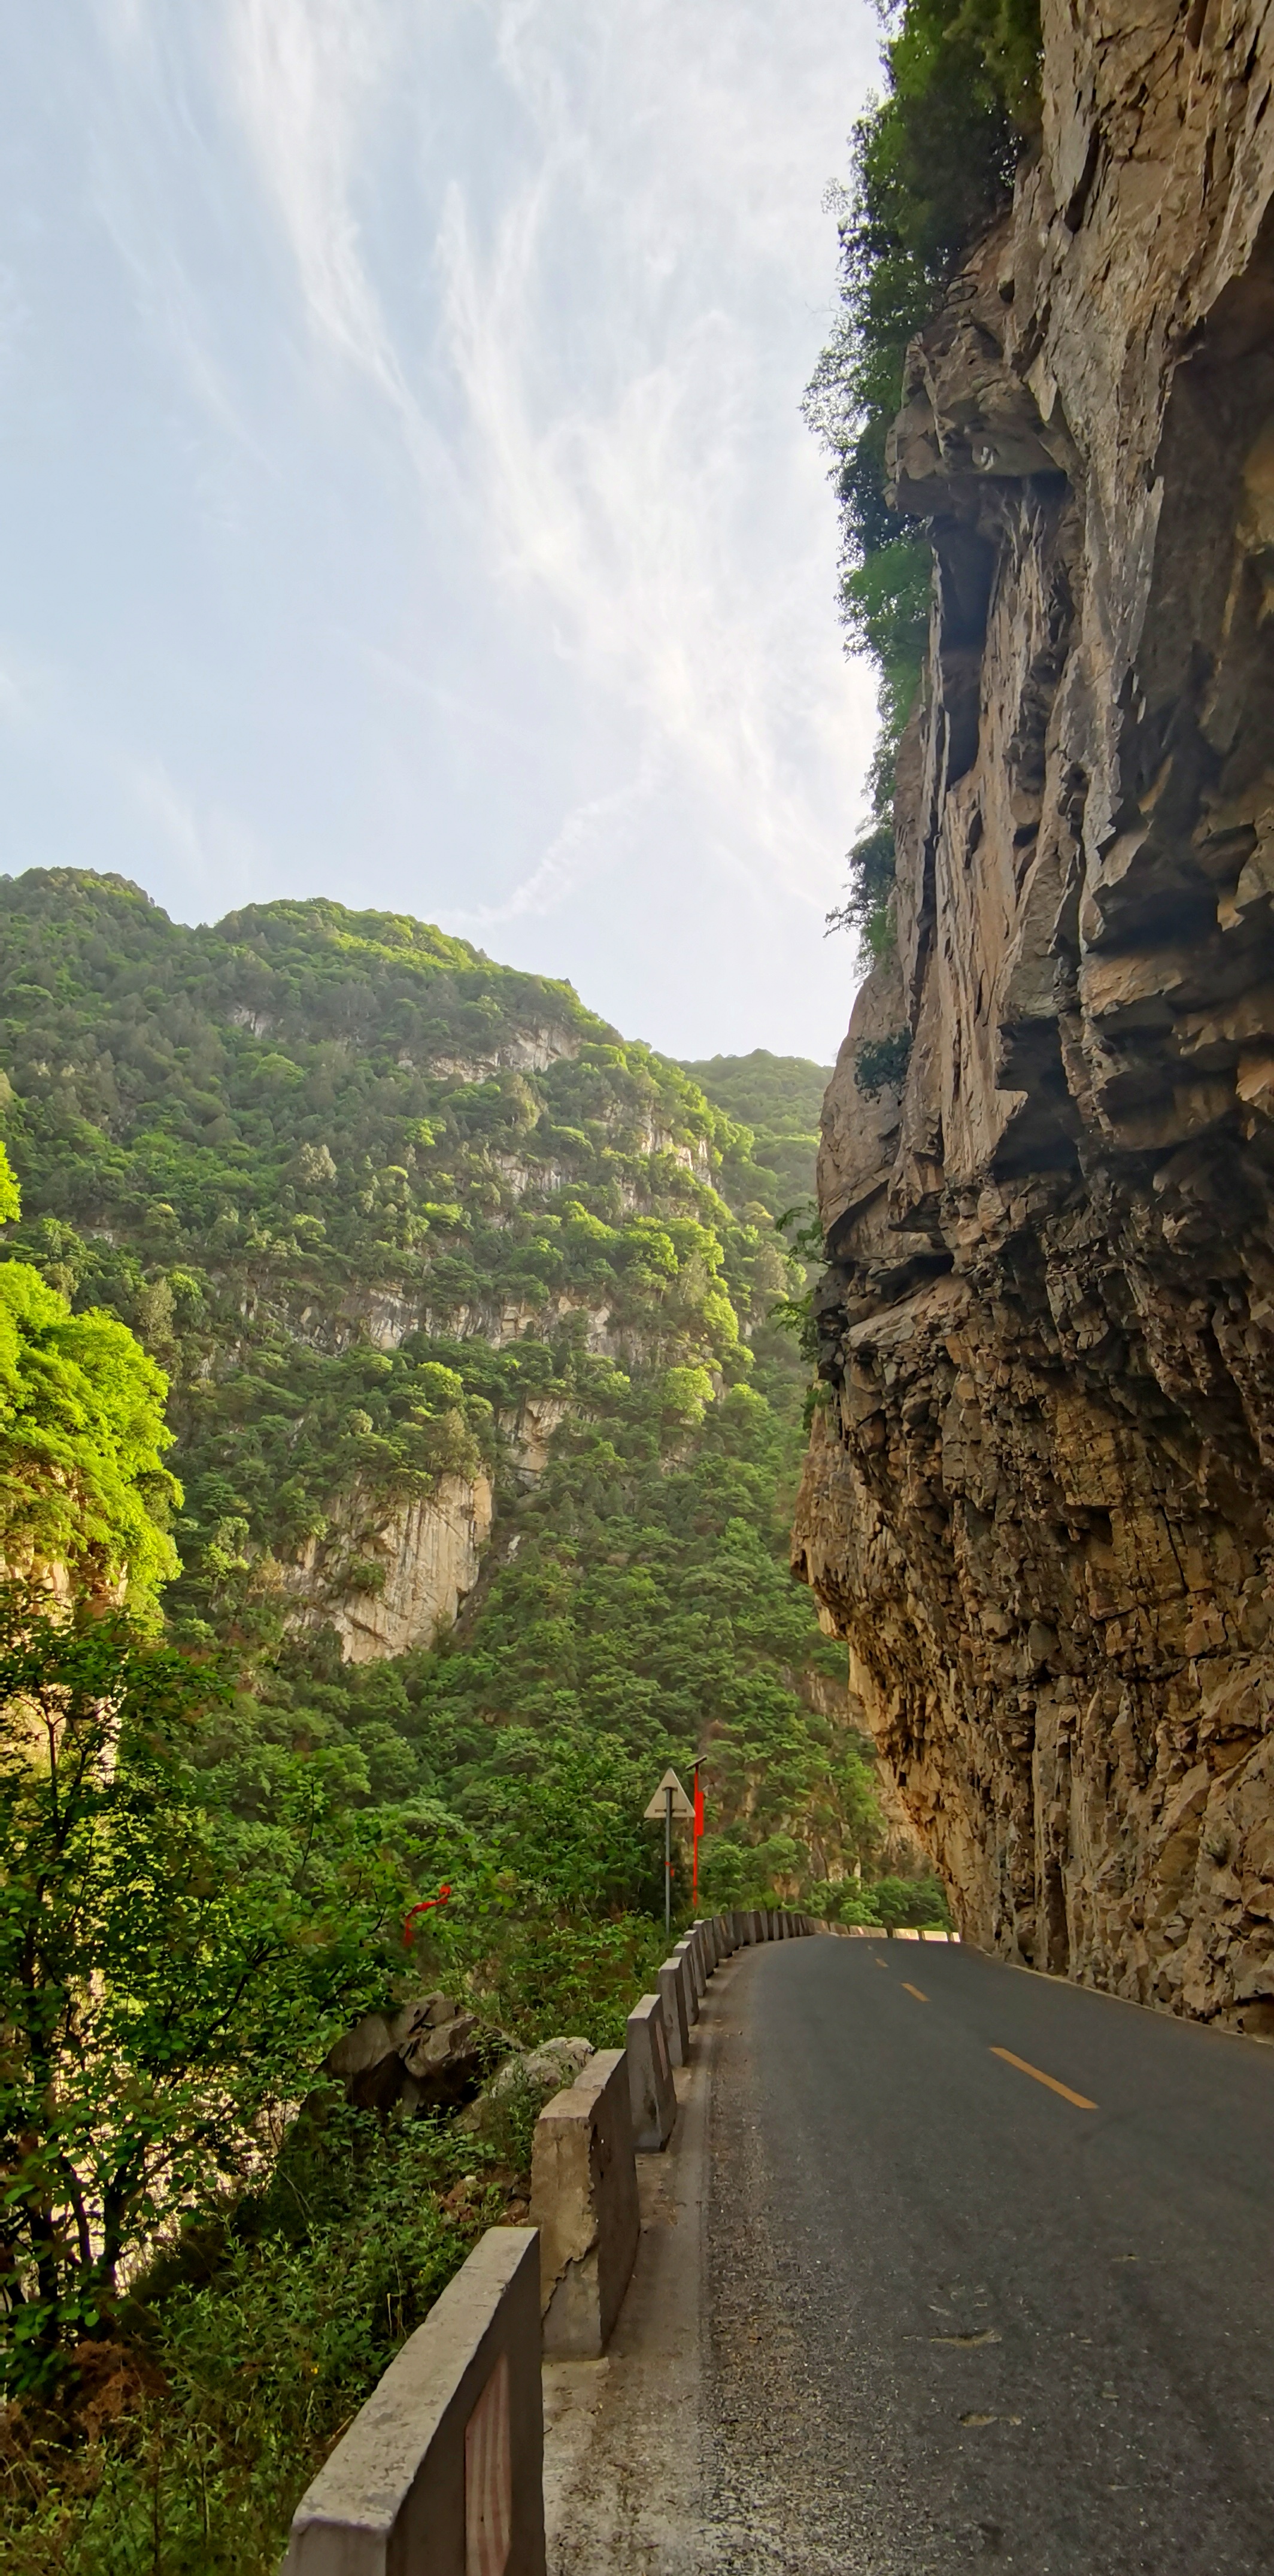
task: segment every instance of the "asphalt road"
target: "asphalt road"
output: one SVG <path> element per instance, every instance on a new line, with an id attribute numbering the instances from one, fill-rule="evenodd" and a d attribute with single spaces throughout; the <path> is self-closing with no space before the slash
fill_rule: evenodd
<path id="1" fill-rule="evenodd" d="M 1003 1966 L 964 1948 L 818 1937 L 758 1950 L 732 1963 L 716 2044 L 709 2142 L 704 2568 L 728 2576 L 919 2576 L 989 2557 L 1028 2576 L 1267 2576 L 1274 2564 L 1274 2051 Z"/>

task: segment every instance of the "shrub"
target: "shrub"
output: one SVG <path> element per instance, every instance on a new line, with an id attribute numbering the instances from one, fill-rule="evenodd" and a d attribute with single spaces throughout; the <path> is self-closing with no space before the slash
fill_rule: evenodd
<path id="1" fill-rule="evenodd" d="M 905 1027 L 878 1040 L 866 1040 L 858 1049 L 854 1064 L 855 1086 L 867 1097 L 876 1099 L 883 1088 L 899 1088 L 905 1078 L 911 1047 L 911 1030 Z"/>
<path id="2" fill-rule="evenodd" d="M 894 751 L 920 686 L 927 624 L 931 555 L 920 528 L 891 505 L 886 493 L 885 444 L 889 427 L 900 406 L 906 344 L 934 312 L 953 270 L 1007 201 L 1023 141 L 1038 117 L 1039 0 L 903 0 L 884 50 L 885 94 L 856 124 L 851 141 L 851 185 L 833 191 L 840 241 L 840 312 L 804 398 L 805 418 L 827 452 L 841 511 L 840 596 L 851 648 L 866 651 L 879 671 L 882 735 L 872 772 L 872 826 L 849 854 L 849 897 L 828 915 L 828 928 L 855 928 L 870 955 L 881 954 L 893 850 L 882 885 L 880 866 L 889 826 Z"/>

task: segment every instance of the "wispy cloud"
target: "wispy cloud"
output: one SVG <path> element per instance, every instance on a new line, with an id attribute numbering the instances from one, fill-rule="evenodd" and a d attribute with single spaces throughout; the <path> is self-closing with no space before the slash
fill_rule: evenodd
<path id="1" fill-rule="evenodd" d="M 262 186 L 273 198 L 296 263 L 307 319 L 319 338 L 374 385 L 396 410 L 412 449 L 423 462 L 437 446 L 410 388 L 408 376 L 363 255 L 354 197 L 376 151 L 378 119 L 398 56 L 399 12 L 390 0 L 227 0 L 227 45 L 233 85 Z"/>
<path id="2" fill-rule="evenodd" d="M 636 777 L 608 793 L 582 803 L 569 814 L 547 850 L 532 871 L 500 902 L 452 913 L 452 922 L 458 931 L 484 931 L 528 917 L 549 915 L 600 873 L 620 867 L 631 859 L 644 816 L 650 812 L 655 779 L 647 762 Z"/>
<path id="3" fill-rule="evenodd" d="M 514 0 L 499 13 L 501 60 L 536 136 L 521 181 L 484 225 L 459 181 L 449 190 L 439 242 L 445 327 L 473 433 L 471 463 L 506 582 L 538 593 L 556 646 L 589 686 L 620 690 L 664 764 L 677 763 L 743 866 L 778 872 L 803 897 L 825 899 L 828 858 L 825 795 L 829 747 L 847 791 L 854 755 L 829 743 L 831 708 L 846 722 L 846 689 L 827 652 L 826 622 L 809 620 L 811 580 L 830 581 L 830 522 L 795 412 L 800 380 L 786 382 L 787 421 L 776 420 L 765 345 L 738 274 L 783 247 L 773 186 L 794 181 L 781 149 L 759 154 L 756 122 L 740 115 L 736 62 L 713 42 L 706 15 L 646 2 L 630 54 L 663 74 L 646 99 L 618 81 L 598 113 L 598 71 L 620 53 L 619 11 L 603 2 L 586 15 L 564 0 Z M 622 128 L 659 115 L 691 96 L 697 156 L 683 161 L 670 131 L 659 192 L 630 188 Z M 577 255 L 590 235 L 606 242 L 604 262 Z M 698 257 L 705 202 L 715 217 Z"/>

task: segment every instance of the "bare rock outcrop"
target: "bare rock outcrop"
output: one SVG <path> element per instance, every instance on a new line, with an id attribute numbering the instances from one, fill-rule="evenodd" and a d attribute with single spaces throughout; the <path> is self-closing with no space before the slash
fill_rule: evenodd
<path id="1" fill-rule="evenodd" d="M 322 1538 L 309 1541 L 296 1561 L 277 1567 L 278 1585 L 297 1601 L 296 1624 L 303 1627 L 329 1626 L 340 1636 L 342 1660 L 357 1663 L 400 1654 L 433 1642 L 441 1629 L 449 1626 L 476 1582 L 492 1527 L 493 1491 L 488 1477 L 443 1473 L 431 1493 L 392 1504 L 370 1500 L 357 1491 L 347 1497 L 344 1515 Z"/>
<path id="2" fill-rule="evenodd" d="M 402 2004 L 396 2011 L 367 2014 L 327 2053 L 323 2071 L 343 2082 L 347 2100 L 356 2107 L 386 2113 L 400 2103 L 409 2111 L 448 2111 L 474 2098 L 493 2062 L 509 2044 L 446 1995 L 438 1991 Z"/>
<path id="3" fill-rule="evenodd" d="M 826 1405 L 817 1418 L 796 1530 L 796 1564 L 851 1647 L 851 1677 L 911 1816 L 948 1881 L 963 1931 L 977 1942 L 1145 2001 L 1274 2035 L 1274 269 L 1274 17 L 1254 0 L 1044 2 L 1046 129 L 1007 216 L 912 350 L 891 460 L 902 502 L 930 523 L 937 565 L 927 684 L 899 761 L 897 955 L 863 987 L 827 1102 L 819 1187 L 833 1265 L 818 1299 Z M 871 1097 L 855 1080 L 862 1046 L 907 1030 L 906 1076 Z"/>

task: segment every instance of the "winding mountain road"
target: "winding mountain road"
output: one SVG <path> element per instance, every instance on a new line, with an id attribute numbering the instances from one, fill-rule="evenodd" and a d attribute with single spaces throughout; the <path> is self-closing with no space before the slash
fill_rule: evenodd
<path id="1" fill-rule="evenodd" d="M 606 2358 L 547 2367 L 550 2576 L 944 2576 L 986 2559 L 1026 2576 L 1274 2576 L 1274 2049 L 1160 2016 L 951 1946 L 819 1937 L 741 1951 L 709 1983 L 671 2148 L 638 2160 L 644 2224 L 635 2277 Z"/>
<path id="2" fill-rule="evenodd" d="M 698 2564 L 727 2576 L 929 2576 L 985 2557 L 1034 2576 L 1267 2576 L 1274 2558 L 1274 2050 L 1137 2009 L 954 1947 L 822 1938 L 745 1953 L 721 1989 L 710 2094 L 702 2410 L 703 2538 Z"/>

